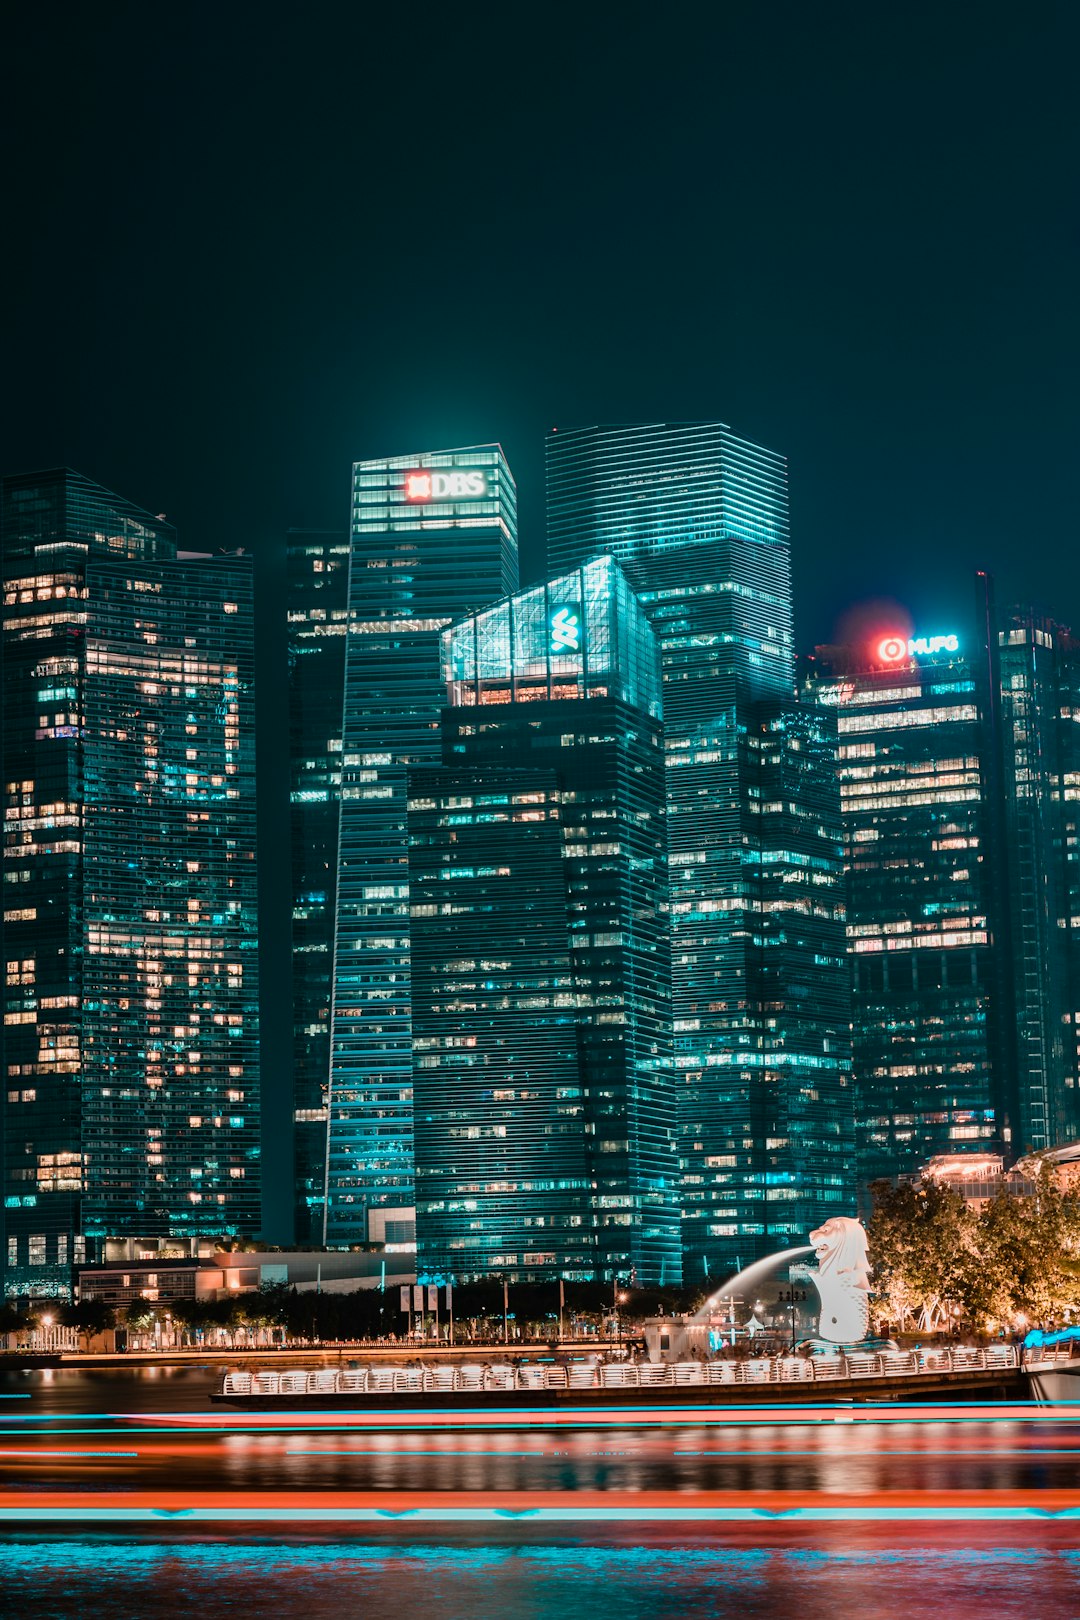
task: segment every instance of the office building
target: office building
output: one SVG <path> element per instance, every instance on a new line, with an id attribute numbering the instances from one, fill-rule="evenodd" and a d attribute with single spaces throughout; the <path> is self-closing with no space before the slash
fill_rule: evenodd
<path id="1" fill-rule="evenodd" d="M 358 462 L 354 467 L 342 762 L 341 809 L 331 1024 L 331 1059 L 324 1233 L 328 1245 L 406 1240 L 414 1222 L 412 1058 L 409 975 L 410 942 L 407 833 L 407 771 L 441 759 L 439 715 L 445 701 L 440 652 L 440 633 L 452 622 L 515 591 L 518 581 L 516 489 L 500 447 L 482 446 Z"/>
<path id="2" fill-rule="evenodd" d="M 75 473 L 61 470 L 5 479 L 0 500 L 5 603 L 3 648 L 4 910 L 4 1178 L 6 1290 L 9 1295 L 65 1295 L 73 1267 L 109 1235 L 185 1238 L 254 1232 L 259 1224 L 258 978 L 256 941 L 251 567 L 245 558 L 178 555 L 172 528 Z"/>
<path id="3" fill-rule="evenodd" d="M 295 1177 L 294 1230 L 297 1243 L 322 1244 L 330 1057 L 330 1009 L 337 877 L 346 633 L 348 613 L 349 535 L 345 532 L 292 529 L 287 534 L 286 566 L 289 682 L 289 762 L 292 928 L 293 1111 Z"/>
<path id="4" fill-rule="evenodd" d="M 1016 1040 L 1011 1069 L 1014 1152 L 1037 1153 L 1058 1146 L 1080 1134 L 1080 1098 L 1077 1087 L 1077 1013 L 1080 1008 L 1080 913 L 1077 907 L 1077 735 L 1080 729 L 1075 697 L 1080 658 L 1068 631 L 1029 610 L 1016 610 L 998 627 L 996 668 L 991 671 L 998 703 L 986 715 L 996 738 L 997 774 L 1004 791 L 1004 858 L 1000 865 L 1006 877 L 997 927 L 1008 952 L 1007 975 Z"/>
<path id="5" fill-rule="evenodd" d="M 674 1033 L 681 1141 L 684 1258 L 688 1279 L 707 1280 L 804 1237 L 809 1224 L 850 1209 L 853 1192 L 851 1110 L 843 978 L 842 868 L 835 783 L 823 732 L 800 715 L 795 701 L 786 464 L 780 455 L 740 439 L 721 423 L 592 427 L 548 435 L 547 454 L 549 567 L 563 569 L 608 552 L 622 564 L 659 641 L 662 659 L 672 928 Z M 798 782 L 818 810 L 761 814 L 766 777 L 777 774 Z M 800 994 L 778 1001 L 769 961 L 774 923 Z M 787 875 L 773 891 L 762 876 L 769 868 Z M 823 1147 L 812 1163 L 802 1150 L 811 1137 Z"/>
<path id="6" fill-rule="evenodd" d="M 620 569 L 606 557 L 468 618 L 442 637 L 450 704 L 443 714 L 443 766 L 409 772 L 409 826 L 418 1262 L 421 1273 L 531 1281 L 555 1278 L 673 1283 L 680 1279 L 678 1184 L 671 1059 L 666 861 L 660 675 L 655 640 Z"/>
<path id="7" fill-rule="evenodd" d="M 880 646 L 904 648 L 903 657 L 889 663 L 823 659 L 808 683 L 807 692 L 837 716 L 839 778 L 848 860 L 847 923 L 852 972 L 853 1042 L 858 1160 L 861 1180 L 914 1172 L 927 1161 L 969 1143 L 983 1153 L 1001 1138 L 999 1078 L 991 921 L 992 871 L 977 660 L 965 655 L 952 635 L 937 653 L 907 658 L 907 637 L 881 637 Z"/>
<path id="8" fill-rule="evenodd" d="M 931 1158 L 963 1152 L 1000 1154 L 1006 1164 L 1064 1142 L 1077 1133 L 1076 795 L 1073 644 L 1067 633 L 1025 610 L 997 618 L 989 579 L 980 575 L 976 631 L 919 637 L 885 627 L 860 646 L 819 650 L 806 678 L 806 694 L 835 713 L 848 869 L 848 929 L 853 981 L 853 1053 L 860 1180 L 911 1174 Z"/>

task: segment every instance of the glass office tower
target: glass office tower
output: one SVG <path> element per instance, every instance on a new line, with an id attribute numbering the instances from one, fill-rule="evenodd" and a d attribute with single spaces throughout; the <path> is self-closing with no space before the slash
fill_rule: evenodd
<path id="1" fill-rule="evenodd" d="M 684 1254 L 688 1278 L 713 1278 L 803 1236 L 820 1218 L 849 1208 L 853 1191 L 850 1096 L 844 1012 L 837 1016 L 837 959 L 843 955 L 842 873 L 835 815 L 798 817 L 799 836 L 815 846 L 780 853 L 804 888 L 808 912 L 792 912 L 789 946 L 808 994 L 788 1000 L 781 1015 L 759 995 L 763 923 L 762 861 L 773 863 L 772 846 L 762 848 L 761 772 L 773 770 L 775 748 L 793 748 L 802 720 L 776 726 L 777 707 L 795 712 L 786 463 L 778 454 L 740 439 L 719 422 L 590 428 L 548 435 L 547 462 L 549 562 L 558 569 L 608 551 L 623 565 L 657 636 L 662 655 L 672 928 L 675 1064 L 679 1080 Z M 835 779 L 818 745 L 801 753 L 801 777 L 819 769 L 809 802 L 823 803 L 836 796 Z M 824 1146 L 813 1166 L 797 1156 L 792 1132 L 781 1122 L 799 1118 Z M 797 920 L 821 905 L 831 944 L 824 952 Z M 765 1118 L 779 1122 L 761 1138 Z"/>
<path id="2" fill-rule="evenodd" d="M 979 575 L 977 634 L 930 638 L 888 633 L 855 648 L 819 649 L 805 690 L 836 714 L 848 869 L 848 928 L 853 977 L 853 1036 L 860 1175 L 864 1181 L 914 1172 L 935 1154 L 992 1149 L 1010 1160 L 1060 1144 L 1078 1134 L 1076 1012 L 1080 995 L 1077 949 L 1077 791 L 1076 650 L 1069 633 L 1023 609 L 997 618 L 989 579 Z"/>
<path id="3" fill-rule="evenodd" d="M 853 1056 L 859 1172 L 863 1181 L 917 1171 L 934 1154 L 998 1145 L 1002 1127 L 998 1089 L 1001 1083 L 991 923 L 993 869 L 976 660 L 946 649 L 937 656 L 873 666 L 855 656 L 854 667 L 831 674 L 827 658 L 808 683 L 808 693 L 837 716 L 840 792 L 847 840 L 849 945 L 853 978 Z"/>
<path id="4" fill-rule="evenodd" d="M 1042 1151 L 1075 1137 L 1080 1127 L 1076 1078 L 1076 933 L 1080 915 L 1073 909 L 1069 867 L 1076 862 L 1075 830 L 1067 826 L 1078 780 L 1069 768 L 1070 734 L 1076 727 L 1070 695 L 1078 653 L 1065 629 L 1027 610 L 1014 612 L 998 632 L 999 742 L 1003 763 L 1011 989 L 1016 1035 L 1014 1112 L 1019 1150 Z"/>
<path id="5" fill-rule="evenodd" d="M 89 1237 L 175 1237 L 255 1231 L 260 1223 L 251 571 L 245 560 L 177 558 L 173 529 L 77 474 L 59 470 L 5 479 L 0 498 L 5 601 L 3 657 L 5 835 L 4 1176 L 6 1291 L 14 1295 L 65 1295 Z"/>
<path id="6" fill-rule="evenodd" d="M 441 758 L 439 714 L 445 702 L 439 635 L 453 621 L 512 592 L 517 586 L 517 523 L 515 486 L 500 447 L 491 445 L 359 462 L 354 469 L 342 764 L 342 796 L 334 957 L 325 1226 L 327 1244 L 407 1239 L 413 1224 L 413 1135 L 408 858 L 406 826 L 408 769 Z"/>
<path id="7" fill-rule="evenodd" d="M 507 600 L 447 631 L 442 644 L 451 705 L 443 714 L 444 766 L 410 773 L 409 821 L 418 1263 L 422 1271 L 471 1277 L 680 1280 L 678 1172 L 673 1114 L 660 678 L 655 640 L 622 574 L 610 559 L 600 559 L 565 577 Z"/>
<path id="8" fill-rule="evenodd" d="M 330 1069 L 330 1013 L 338 850 L 346 633 L 348 613 L 349 536 L 346 532 L 292 529 L 287 532 L 287 599 L 289 682 L 289 766 L 292 909 L 293 1080 L 295 1191 L 294 1227 L 297 1244 L 322 1244 L 328 1092 Z"/>

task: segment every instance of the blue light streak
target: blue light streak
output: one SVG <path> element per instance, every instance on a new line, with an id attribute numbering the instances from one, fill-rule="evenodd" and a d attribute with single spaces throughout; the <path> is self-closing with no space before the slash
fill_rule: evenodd
<path id="1" fill-rule="evenodd" d="M 696 1505 L 689 1501 L 676 1507 L 617 1505 L 546 1506 L 517 1509 L 451 1504 L 400 1509 L 355 1506 L 290 1507 L 286 1506 L 191 1507 L 175 1509 L 114 1505 L 108 1507 L 28 1505 L 16 1508 L 0 1508 L 0 1524 L 63 1523 L 101 1524 L 176 1521 L 187 1523 L 495 1523 L 518 1522 L 557 1524 L 582 1523 L 774 1523 L 783 1525 L 827 1522 L 850 1523 L 952 1523 L 1034 1521 L 1043 1522 L 1080 1522 L 1080 1506 L 1055 1510 L 1023 1505 L 838 1506 L 825 1503 L 774 1510 L 756 1507 Z"/>

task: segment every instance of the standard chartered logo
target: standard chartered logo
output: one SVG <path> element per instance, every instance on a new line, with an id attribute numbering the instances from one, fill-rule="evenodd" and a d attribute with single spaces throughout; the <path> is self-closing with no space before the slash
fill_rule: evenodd
<path id="1" fill-rule="evenodd" d="M 551 652 L 576 652 L 580 650 L 580 616 L 569 608 L 564 607 L 557 610 L 552 614 L 549 623 Z"/>

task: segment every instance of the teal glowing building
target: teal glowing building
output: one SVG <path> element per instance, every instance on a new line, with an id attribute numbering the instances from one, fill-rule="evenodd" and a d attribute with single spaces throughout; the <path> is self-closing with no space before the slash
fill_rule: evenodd
<path id="1" fill-rule="evenodd" d="M 302 1246 L 322 1244 L 330 1058 L 330 1012 L 337 881 L 345 656 L 348 611 L 349 537 L 346 531 L 292 529 L 287 532 L 286 554 L 291 885 L 291 938 L 294 1201 L 294 1240 Z"/>
<path id="2" fill-rule="evenodd" d="M 408 770 L 441 759 L 440 713 L 445 703 L 440 636 L 451 623 L 515 590 L 518 582 L 516 490 L 501 448 L 490 445 L 357 462 L 354 467 L 341 766 L 341 802 L 333 963 L 324 1228 L 328 1245 L 412 1240 L 414 1198 L 409 874 L 406 824 Z"/>
<path id="3" fill-rule="evenodd" d="M 907 636 L 884 637 L 886 652 L 903 643 L 904 657 L 893 662 L 825 654 L 807 684 L 807 695 L 835 717 L 838 730 L 838 770 L 848 866 L 847 925 L 853 985 L 853 1053 L 859 1174 L 863 1182 L 916 1171 L 936 1154 L 997 1147 L 1001 1135 L 1002 1031 L 997 1024 L 992 919 L 994 874 L 978 664 L 952 635 L 938 653 L 907 657 Z"/>
<path id="4" fill-rule="evenodd" d="M 442 638 L 448 705 L 442 716 L 443 764 L 409 774 L 409 864 L 418 1267 L 429 1274 L 528 1281 L 561 1278 L 674 1284 L 680 1280 L 679 1197 L 670 1024 L 667 880 L 660 671 L 655 639 L 618 565 L 603 557 L 549 583 L 518 594 L 452 627 Z"/>
<path id="5" fill-rule="evenodd" d="M 851 1211 L 854 1187 L 841 830 L 828 722 L 802 712 L 795 698 L 786 462 L 780 455 L 739 438 L 720 422 L 561 429 L 547 437 L 548 566 L 565 569 L 605 552 L 620 561 L 657 638 L 662 662 L 671 915 L 673 1017 L 682 1182 L 684 1264 L 688 1280 L 705 1281 L 804 1237 L 825 1215 Z"/>
<path id="6" fill-rule="evenodd" d="M 837 717 L 839 778 L 846 844 L 848 933 L 853 985 L 853 1050 L 859 1175 L 863 1182 L 915 1173 L 935 1155 L 993 1151 L 1010 1161 L 1057 1146 L 1078 1135 L 1077 1013 L 1080 1002 L 1077 859 L 1080 710 L 1076 705 L 1078 659 L 1069 633 L 1025 610 L 997 617 L 989 579 L 979 575 L 976 627 L 931 636 L 883 626 L 858 647 L 820 649 L 806 672 L 805 694 Z"/>
<path id="7" fill-rule="evenodd" d="M 4 1192 L 6 1292 L 18 1296 L 66 1295 L 72 1269 L 113 1237 L 175 1243 L 205 1235 L 254 1235 L 260 1225 L 258 985 L 255 872 L 252 574 L 248 559 L 178 553 L 172 527 L 71 471 L 6 478 L 0 498 L 5 607 L 3 638 L 4 938 Z"/>
<path id="8" fill-rule="evenodd" d="M 1004 880 L 998 927 L 1008 958 L 1009 1007 L 1016 1051 L 1007 1071 L 1013 1095 L 1007 1099 L 1015 1153 L 1052 1149 L 1080 1135 L 1080 1098 L 1077 1042 L 1080 1008 L 1080 910 L 1077 905 L 1078 827 L 1080 713 L 1076 701 L 1080 653 L 1068 630 L 1029 610 L 1016 610 L 996 628 L 996 666 L 989 671 L 999 701 L 987 716 L 995 744 L 995 770 L 1004 792 L 1004 858 L 999 864 Z"/>

